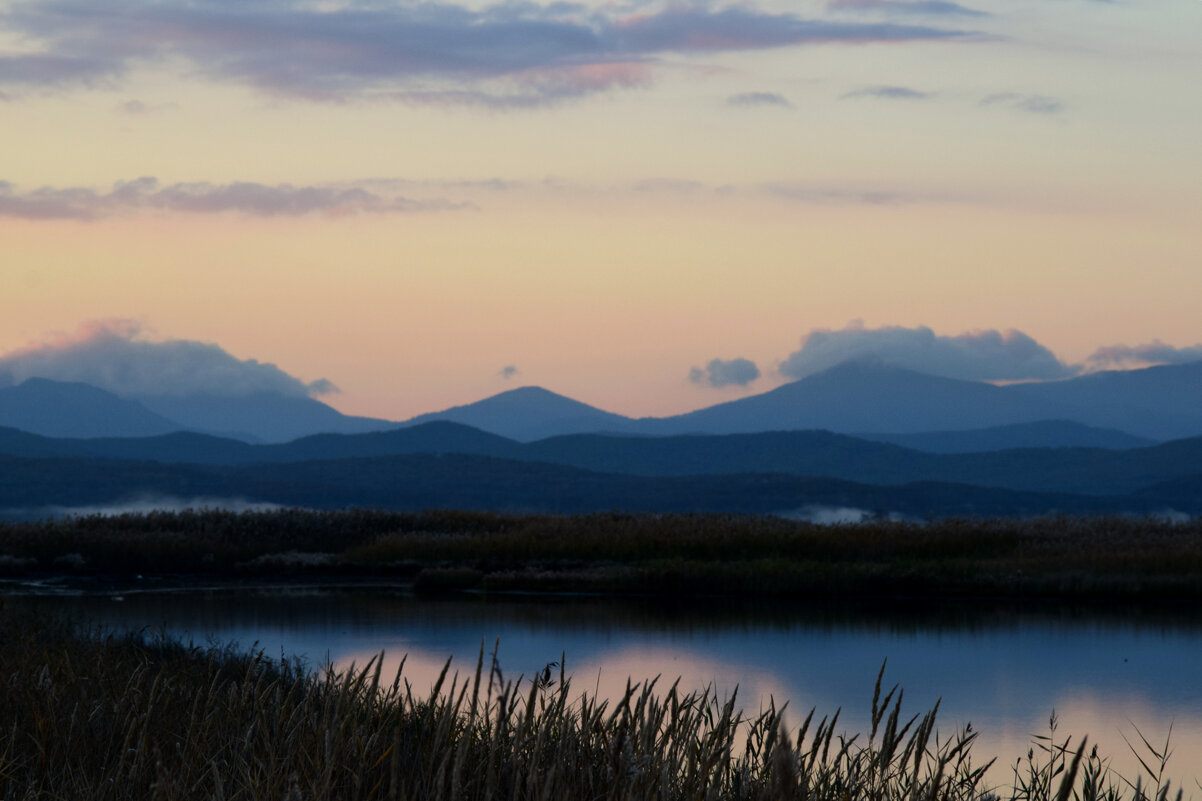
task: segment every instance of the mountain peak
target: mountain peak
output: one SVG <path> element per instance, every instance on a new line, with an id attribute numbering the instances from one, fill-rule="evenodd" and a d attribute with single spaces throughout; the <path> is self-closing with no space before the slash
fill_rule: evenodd
<path id="1" fill-rule="evenodd" d="M 634 423 L 628 418 L 608 412 L 538 386 L 525 386 L 502 392 L 473 403 L 449 408 L 439 412 L 424 414 L 406 421 L 403 425 L 410 426 L 437 420 L 448 420 L 520 441 L 530 441 L 558 435 L 586 431 L 627 431 Z"/>
<path id="2" fill-rule="evenodd" d="M 45 436 L 90 438 L 107 436 L 128 437 L 150 436 L 168 433 L 185 427 L 174 421 L 153 412 L 137 401 L 122 398 L 91 385 L 77 382 L 66 382 L 34 377 L 14 386 L 0 388 L 0 424 Z"/>

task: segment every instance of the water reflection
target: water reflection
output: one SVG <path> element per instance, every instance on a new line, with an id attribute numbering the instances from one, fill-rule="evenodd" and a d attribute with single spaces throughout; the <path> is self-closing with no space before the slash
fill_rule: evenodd
<path id="1" fill-rule="evenodd" d="M 1060 717 L 1060 738 L 1087 733 L 1120 771 L 1133 772 L 1136 764 L 1122 736 L 1138 743 L 1137 727 L 1159 745 L 1172 725 L 1174 755 L 1169 772 L 1195 791 L 1202 774 L 1202 686 L 1195 666 L 1202 654 L 1202 614 L 1170 609 L 1149 611 L 937 605 L 841 606 L 704 602 L 673 604 L 576 598 L 460 598 L 431 601 L 383 591 L 278 591 L 122 592 L 123 601 L 94 597 L 23 599 L 87 614 L 101 625 L 153 628 L 200 643 L 256 645 L 270 655 L 300 656 L 315 666 L 361 664 L 384 650 L 386 676 L 407 656 L 405 675 L 416 693 L 428 690 L 450 655 L 462 675 L 474 671 L 482 643 L 489 654 L 500 639 L 499 662 L 505 677 L 529 676 L 564 657 L 576 690 L 621 697 L 628 679 L 659 677 L 664 688 L 678 677 L 684 691 L 712 685 L 721 698 L 738 689 L 741 707 L 754 713 L 771 699 L 788 703 L 795 724 L 813 707 L 821 717 L 840 707 L 849 732 L 866 730 L 873 681 L 887 659 L 886 682 L 904 687 L 904 710 L 919 714 L 941 699 L 939 730 L 948 736 L 971 722 L 982 738 L 973 753 L 1001 757 L 990 779 L 1008 785 L 1013 760 L 1026 753 L 1032 734 L 1047 733 L 1050 712 Z"/>

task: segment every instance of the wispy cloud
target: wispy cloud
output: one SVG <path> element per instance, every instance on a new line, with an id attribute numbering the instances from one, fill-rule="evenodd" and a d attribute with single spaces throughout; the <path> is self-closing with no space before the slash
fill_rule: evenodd
<path id="1" fill-rule="evenodd" d="M 147 210 L 200 214 L 231 213 L 267 217 L 282 217 L 315 214 L 340 215 L 363 213 L 393 213 L 450 210 L 472 208 L 471 204 L 457 203 L 445 200 L 416 200 L 399 196 L 384 196 L 359 188 L 336 188 L 319 186 L 269 185 L 251 182 L 238 182 L 226 184 L 180 183 L 162 186 L 151 176 L 119 183 L 106 193 L 83 187 L 46 187 L 20 192 L 9 182 L 0 181 L 0 216 L 20 217 L 30 219 L 66 219 L 89 220 Z"/>
<path id="2" fill-rule="evenodd" d="M 813 20 L 786 13 L 769 13 L 749 4 L 726 7 L 672 5 L 662 10 L 638 13 L 566 3 L 509 2 L 474 8 L 436 1 L 410 4 L 318 4 L 279 0 L 169 4 L 144 0 L 122 0 L 93 4 L 40 0 L 15 3 L 0 15 L 0 27 L 28 41 L 38 52 L 0 54 L 0 86 L 62 88 L 118 82 L 125 73 L 140 65 L 186 64 L 189 73 L 247 85 L 272 94 L 323 101 L 378 98 L 430 105 L 465 105 L 504 109 L 554 104 L 569 98 L 646 83 L 652 65 L 668 54 L 712 53 L 832 43 L 894 43 L 972 38 L 974 32 L 926 25 Z"/>
<path id="3" fill-rule="evenodd" d="M 663 178 L 647 178 L 629 185 L 630 190 L 642 194 L 666 193 L 679 194 L 692 194 L 709 191 L 710 187 L 703 183 L 691 180 Z"/>
<path id="4" fill-rule="evenodd" d="M 94 56 L 72 55 L 64 49 L 62 53 L 51 52 L 10 54 L 0 53 L 0 84 L 20 88 L 61 88 L 71 86 L 82 86 L 89 87 L 104 84 L 122 73 L 125 65 L 123 60 L 98 54 Z"/>
<path id="5" fill-rule="evenodd" d="M 980 101 L 981 106 L 999 106 L 1036 114 L 1047 115 L 1057 114 L 1065 109 L 1064 102 L 1056 98 L 1038 94 L 1007 93 L 990 94 Z"/>
<path id="6" fill-rule="evenodd" d="M 767 92 L 749 92 L 730 96 L 726 100 L 727 105 L 738 107 L 777 107 L 792 108 L 792 104 L 780 94 Z"/>
<path id="7" fill-rule="evenodd" d="M 815 329 L 803 338 L 801 348 L 788 356 L 779 367 L 780 373 L 791 378 L 801 378 L 851 360 L 872 358 L 894 366 L 944 377 L 971 380 L 1018 380 L 1066 378 L 1081 372 L 1079 367 L 1065 364 L 1047 348 L 1019 330 L 976 330 L 950 336 L 937 334 L 925 326 L 910 328 L 895 326 L 868 328 L 859 321 L 853 321 L 842 329 Z"/>
<path id="8" fill-rule="evenodd" d="M 1136 365 L 1181 364 L 1202 361 L 1202 344 L 1184 347 L 1171 346 L 1157 339 L 1145 344 L 1132 346 L 1126 345 L 1116 345 L 1101 347 L 1088 357 L 1087 363 L 1091 368 L 1100 369 L 1115 367 L 1128 367 Z"/>
<path id="9" fill-rule="evenodd" d="M 142 116 L 176 108 L 175 104 L 171 103 L 163 104 L 149 104 L 137 99 L 133 99 L 117 104 L 116 111 L 121 114 L 132 116 Z"/>
<path id="10" fill-rule="evenodd" d="M 871 12 L 900 15 L 944 16 L 967 17 L 986 17 L 991 15 L 986 12 L 971 8 L 958 3 L 941 0 L 829 0 L 827 7 L 832 10 L 859 12 Z"/>
<path id="11" fill-rule="evenodd" d="M 206 394 L 227 397 L 238 397 L 264 393 L 303 397 L 337 392 L 337 388 L 326 379 L 305 383 L 272 364 L 238 359 L 215 344 L 186 340 L 155 341 L 145 337 L 141 323 L 128 319 L 110 319 L 87 322 L 71 333 L 54 335 L 26 347 L 0 355 L 0 373 L 8 373 L 18 382 L 34 377 L 87 383 L 122 396 Z"/>
<path id="12" fill-rule="evenodd" d="M 746 386 L 760 377 L 761 373 L 758 367 L 753 361 L 743 358 L 737 358 L 726 360 L 714 358 L 703 368 L 694 366 L 689 372 L 689 379 L 692 383 L 717 388 L 729 386 Z"/>
<path id="13" fill-rule="evenodd" d="M 772 197 L 797 203 L 827 205 L 860 204 L 887 206 L 921 203 L 963 202 L 966 198 L 954 196 L 950 194 L 902 187 L 846 185 L 832 184 L 813 184 L 805 182 L 773 182 L 757 186 L 756 190 Z"/>
<path id="14" fill-rule="evenodd" d="M 498 376 L 507 381 L 511 380 L 519 375 L 521 372 L 517 366 L 512 364 L 504 366 L 498 373 Z"/>
<path id="15" fill-rule="evenodd" d="M 848 92 L 841 96 L 842 100 L 862 98 L 878 98 L 896 100 L 916 100 L 927 99 L 934 96 L 933 93 L 921 91 L 906 87 L 893 85 L 878 85 L 865 87 Z"/>

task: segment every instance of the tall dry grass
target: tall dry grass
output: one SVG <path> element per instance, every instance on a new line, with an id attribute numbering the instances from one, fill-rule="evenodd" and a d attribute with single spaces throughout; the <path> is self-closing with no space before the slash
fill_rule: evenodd
<path id="1" fill-rule="evenodd" d="M 837 717 L 808 716 L 798 730 L 786 729 L 781 708 L 745 717 L 735 700 L 651 682 L 629 683 L 623 697 L 612 702 L 574 691 L 560 664 L 524 681 L 505 676 L 481 654 L 475 671 L 464 677 L 444 669 L 432 691 L 419 694 L 405 679 L 402 666 L 395 676 L 383 676 L 380 659 L 343 671 L 310 672 L 295 664 L 226 650 L 191 648 L 153 637 L 81 632 L 62 622 L 0 612 L 0 796 L 8 801 L 31 799 L 411 799 L 789 799 L 955 801 L 962 799 L 1166 801 L 1169 787 L 1144 780 L 1131 784 L 1108 774 L 1101 759 L 1050 736 L 1035 743 L 1026 764 L 1017 765 L 1012 788 L 990 788 L 984 782 L 986 767 L 972 758 L 977 734 L 969 729 L 944 738 L 936 729 L 937 708 L 917 717 L 903 715 L 901 690 L 885 690 L 877 677 L 868 736 L 840 737 Z"/>
<path id="2" fill-rule="evenodd" d="M 728 515 L 502 515 L 445 510 L 411 514 L 365 510 L 322 512 L 291 510 L 238 513 L 204 510 L 175 513 L 160 512 L 0 525 L 0 577 L 58 574 L 102 578 L 150 574 L 238 577 L 271 575 L 358 576 L 367 574 L 415 583 L 422 590 L 480 590 L 587 591 L 626 594 L 755 596 L 759 597 L 842 596 L 1048 597 L 1130 602 L 1202 599 L 1202 519 L 1182 524 L 1156 519 L 1050 517 L 1030 520 L 1007 519 L 943 520 L 924 524 L 885 520 L 853 525 L 824 526 L 778 518 Z"/>

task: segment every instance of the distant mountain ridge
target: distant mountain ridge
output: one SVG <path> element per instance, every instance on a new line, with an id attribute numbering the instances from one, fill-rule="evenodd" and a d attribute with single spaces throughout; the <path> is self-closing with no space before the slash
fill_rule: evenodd
<path id="1" fill-rule="evenodd" d="M 1154 366 L 1137 370 L 1096 372 L 1068 380 L 1019 384 L 1005 387 L 1011 392 L 1071 407 L 1075 413 L 1069 418 L 1091 425 L 1120 429 L 1136 435 L 1158 439 L 1171 439 L 1202 435 L 1202 361 L 1187 364 Z"/>
<path id="2" fill-rule="evenodd" d="M 1125 450 L 1156 445 L 1156 440 L 1135 436 L 1118 430 L 1095 427 L 1066 420 L 1042 420 L 1031 423 L 1021 423 L 977 429 L 921 432 L 912 434 L 876 433 L 856 433 L 857 437 L 870 441 L 885 442 L 925 452 L 946 454 L 975 453 L 1020 448 L 1100 448 L 1114 450 Z"/>
<path id="3" fill-rule="evenodd" d="M 185 428 L 177 422 L 155 413 L 136 401 L 125 399 L 87 384 L 75 382 L 61 382 L 38 378 L 31 378 L 17 385 L 0 388 L 0 424 L 35 434 L 58 437 L 137 437 L 163 434 Z"/>
<path id="4" fill-rule="evenodd" d="M 400 425 L 411 426 L 438 420 L 456 422 L 516 440 L 526 442 L 564 434 L 587 432 L 632 432 L 636 426 L 635 421 L 630 418 L 604 411 L 540 387 L 528 386 L 503 392 L 474 403 L 450 408 L 439 412 L 423 414 L 406 421 Z"/>
<path id="5" fill-rule="evenodd" d="M 337 433 L 350 434 L 383 429 L 397 425 L 387 420 L 344 415 L 326 404 L 308 397 L 261 393 L 243 396 L 190 395 L 186 396 L 138 396 L 137 400 L 152 411 L 177 422 L 187 429 L 218 434 L 247 440 L 272 443 L 285 442 L 317 433 Z"/>
<path id="6" fill-rule="evenodd" d="M 901 485 L 916 482 L 942 482 L 1034 492 L 1042 491 L 1110 495 L 1127 493 L 1202 472 L 1202 438 L 1178 440 L 1146 447 L 1121 450 L 1094 448 L 1024 448 L 982 452 L 937 454 L 825 431 L 783 431 L 746 434 L 655 437 L 579 434 L 522 443 L 445 420 L 410 427 L 355 435 L 317 435 L 282 444 L 256 445 L 187 432 L 144 438 L 53 440 L 10 429 L 0 429 L 0 453 L 21 457 L 97 459 L 228 466 L 364 459 L 408 455 L 467 455 L 543 464 L 617 475 L 668 477 L 767 474 L 833 478 L 877 485 Z"/>
<path id="7" fill-rule="evenodd" d="M 556 436 L 589 433 L 653 436 L 823 430 L 846 434 L 871 431 L 870 437 L 939 452 L 963 452 L 1011 447 L 1138 447 L 1150 441 L 1202 436 L 1202 362 L 1082 376 L 1064 381 L 999 386 L 927 375 L 874 362 L 848 362 L 769 391 L 675 416 L 635 419 L 614 414 L 538 387 L 521 387 L 472 403 L 418 416 L 403 422 L 347 416 L 313 398 L 281 395 L 235 397 L 163 395 L 124 399 L 87 385 L 32 379 L 20 385 L 0 388 L 0 425 L 57 437 L 155 436 L 177 430 L 191 430 L 254 442 L 283 443 L 318 433 L 353 434 L 416 426 L 438 420 L 459 423 L 524 443 Z"/>
<path id="8" fill-rule="evenodd" d="M 513 390 L 473 403 L 415 417 L 404 426 L 440 419 L 458 422 L 525 442 L 565 434 L 606 433 L 660 436 L 683 434 L 726 434 L 786 430 L 826 430 L 842 433 L 873 432 L 878 435 L 910 435 L 1035 425 L 1056 421 L 1114 431 L 1106 447 L 1136 447 L 1142 442 L 1202 436 L 1202 362 L 1082 376 L 1064 381 L 996 386 L 981 382 L 937 377 L 869 360 L 847 362 L 765 392 L 674 416 L 634 419 L 606 412 L 536 387 Z M 1072 434 L 1042 430 L 1056 444 L 1102 446 L 1079 430 Z M 1043 444 L 1033 437 L 1004 445 L 1008 447 Z M 954 450 L 967 451 L 967 447 L 943 445 Z"/>
<path id="9" fill-rule="evenodd" d="M 0 387 L 0 425 L 50 437 L 73 438 L 150 437 L 177 431 L 191 431 L 222 435 L 253 442 L 284 442 L 319 432 L 357 433 L 395 427 L 391 421 L 348 416 L 312 398 L 274 394 L 223 397 L 202 395 L 122 397 L 88 384 L 31 378 L 17 385 Z"/>
<path id="10" fill-rule="evenodd" d="M 677 416 L 642 422 L 646 433 L 700 433 L 723 434 L 771 430 L 800 430 L 823 429 L 837 432 L 870 431 L 909 433 L 948 429 L 965 429 L 1070 417 L 1058 403 L 1013 394 L 989 384 L 938 377 L 872 362 L 848 362 L 763 393 Z"/>
<path id="11" fill-rule="evenodd" d="M 898 514 L 920 519 L 953 516 L 1023 516 L 1056 513 L 1081 514 L 1146 513 L 1165 508 L 1162 494 L 1154 488 L 1136 495 L 1100 497 L 1044 492 L 1024 492 L 940 482 L 916 482 L 899 486 L 878 486 L 842 480 L 770 474 L 658 477 L 605 474 L 536 462 L 519 462 L 482 456 L 419 454 L 358 459 L 243 466 L 166 465 L 150 462 L 62 459 L 25 459 L 0 455 L 0 519 L 31 519 L 101 506 L 114 509 L 127 502 L 143 508 L 156 498 L 230 500 L 324 509 L 367 507 L 406 510 L 441 508 L 514 512 L 577 513 L 619 510 L 637 512 L 717 512 L 747 514 L 774 514 L 804 518 L 816 508 L 833 508 L 881 515 Z M 1197 496 L 1182 498 L 1181 512 L 1202 512 Z M 1183 484 L 1174 484 L 1166 491 L 1180 494 Z"/>

